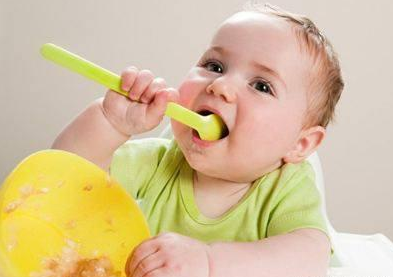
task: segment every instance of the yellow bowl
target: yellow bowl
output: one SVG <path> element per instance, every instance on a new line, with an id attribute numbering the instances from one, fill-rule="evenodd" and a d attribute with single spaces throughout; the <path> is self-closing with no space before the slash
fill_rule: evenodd
<path id="1" fill-rule="evenodd" d="M 116 271 L 121 271 L 124 277 L 124 266 L 128 256 L 135 246 L 150 236 L 148 226 L 142 213 L 136 203 L 116 181 L 110 178 L 108 174 L 92 163 L 74 154 L 58 150 L 44 150 L 31 155 L 20 163 L 6 179 L 0 188 L 0 276 L 11 277 L 29 277 L 31 273 L 43 271 L 43 263 L 44 258 L 60 256 L 65 246 L 71 241 L 78 245 L 78 254 L 84 258 L 91 258 L 105 256 L 109 258 Z"/>

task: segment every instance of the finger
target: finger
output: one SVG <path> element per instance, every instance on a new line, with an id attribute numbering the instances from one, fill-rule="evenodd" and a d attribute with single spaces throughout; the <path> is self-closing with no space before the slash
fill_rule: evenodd
<path id="1" fill-rule="evenodd" d="M 136 267 L 135 271 L 130 271 L 130 276 L 135 277 L 142 277 L 149 273 L 150 272 L 164 266 L 164 261 L 159 257 L 158 252 L 156 252 L 152 254 L 143 259 Z"/>
<path id="2" fill-rule="evenodd" d="M 170 271 L 168 268 L 162 267 L 160 267 L 156 269 L 151 271 L 142 277 L 153 277 L 158 276 L 167 277 L 171 277 L 175 276 Z"/>
<path id="3" fill-rule="evenodd" d="M 154 238 L 147 240 L 138 245 L 130 255 L 126 263 L 125 269 L 127 276 L 132 276 L 131 273 L 134 272 L 137 266 L 142 260 L 148 256 L 153 254 L 158 251 L 158 244 L 155 238 Z"/>
<path id="4" fill-rule="evenodd" d="M 162 78 L 155 78 L 153 81 L 142 94 L 140 98 L 141 102 L 149 104 L 147 103 L 150 103 L 152 101 L 153 97 L 157 91 L 166 87 L 166 83 L 164 79 Z"/>
<path id="5" fill-rule="evenodd" d="M 133 100 L 134 101 L 138 101 L 140 97 L 140 96 L 150 84 L 153 81 L 154 77 L 151 71 L 147 70 L 143 70 L 139 71 L 135 81 L 133 85 L 129 91 L 129 98 Z"/>
<path id="6" fill-rule="evenodd" d="M 169 94 L 168 97 L 167 101 L 178 103 L 179 99 L 179 93 L 177 89 L 173 88 L 169 88 L 168 91 Z"/>
<path id="7" fill-rule="evenodd" d="M 170 270 L 164 267 L 160 267 L 156 269 L 152 271 L 151 271 L 143 276 L 144 277 L 158 277 L 156 276 L 165 277 L 172 277 L 174 276 Z"/>
<path id="8" fill-rule="evenodd" d="M 161 121 L 164 115 L 169 97 L 171 92 L 171 88 L 167 88 L 159 91 L 155 94 L 154 99 L 151 103 L 147 108 L 146 113 L 148 117 L 154 118 L 158 120 L 159 121 Z"/>
<path id="9" fill-rule="evenodd" d="M 128 92 L 133 85 L 138 74 L 138 70 L 136 67 L 132 66 L 130 66 L 123 71 L 121 75 L 121 87 L 123 90 Z"/>

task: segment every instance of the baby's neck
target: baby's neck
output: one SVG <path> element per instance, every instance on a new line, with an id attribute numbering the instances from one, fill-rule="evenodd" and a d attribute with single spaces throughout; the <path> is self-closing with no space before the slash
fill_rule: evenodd
<path id="1" fill-rule="evenodd" d="M 194 184 L 194 188 L 197 188 L 204 191 L 208 193 L 218 193 L 222 195 L 230 195 L 237 192 L 237 191 L 242 190 L 251 186 L 251 182 L 244 183 L 240 183 L 217 178 L 209 176 L 197 171 L 194 171 L 193 180 Z"/>
<path id="2" fill-rule="evenodd" d="M 201 213 L 207 217 L 216 218 L 223 214 L 233 206 L 237 204 L 247 192 L 251 185 L 251 183 L 239 183 L 208 176 L 194 170 L 193 180 L 195 200 Z"/>

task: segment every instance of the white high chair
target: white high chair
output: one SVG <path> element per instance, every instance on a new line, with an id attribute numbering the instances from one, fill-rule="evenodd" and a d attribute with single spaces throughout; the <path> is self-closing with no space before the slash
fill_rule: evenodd
<path id="1" fill-rule="evenodd" d="M 317 152 L 315 152 L 307 158 L 307 159 L 313 167 L 315 174 L 317 187 L 322 197 L 322 203 L 321 207 L 323 215 L 325 218 L 328 230 L 334 250 L 334 253 L 330 260 L 330 267 L 328 273 L 328 277 L 384 277 L 393 276 L 393 243 L 386 237 L 379 233 L 372 235 L 361 235 L 337 232 L 331 225 L 327 215 L 323 174 L 319 158 Z M 159 135 L 159 137 L 171 139 L 173 136 L 170 124 L 168 124 Z"/>

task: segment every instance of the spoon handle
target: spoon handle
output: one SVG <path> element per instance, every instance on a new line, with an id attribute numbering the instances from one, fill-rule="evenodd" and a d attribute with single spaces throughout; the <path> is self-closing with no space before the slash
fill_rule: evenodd
<path id="1" fill-rule="evenodd" d="M 60 47 L 50 43 L 46 43 L 41 48 L 41 53 L 45 58 L 70 70 L 80 74 L 109 88 L 127 97 L 129 93 L 121 89 L 121 80 L 120 76 L 93 63 Z M 196 128 L 199 126 L 200 119 L 200 115 L 185 108 L 173 102 L 169 102 L 165 114 L 170 117 L 178 121 L 191 127 Z"/>
<path id="2" fill-rule="evenodd" d="M 47 43 L 42 46 L 40 51 L 43 57 L 56 63 L 70 70 L 80 74 L 109 88 L 125 96 L 128 96 L 128 92 L 121 90 L 121 80 L 119 76 L 87 60 L 64 49 L 51 43 Z"/>
<path id="3" fill-rule="evenodd" d="M 201 124 L 201 122 L 203 122 L 202 116 L 180 105 L 173 102 L 168 102 L 165 114 L 170 117 L 190 127 L 195 129 L 200 130 Z"/>

